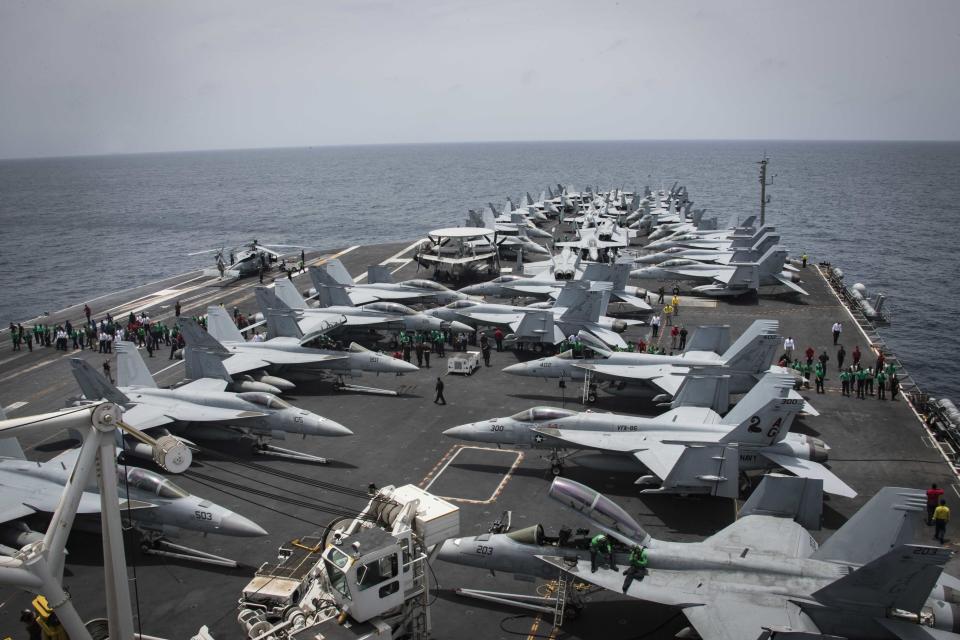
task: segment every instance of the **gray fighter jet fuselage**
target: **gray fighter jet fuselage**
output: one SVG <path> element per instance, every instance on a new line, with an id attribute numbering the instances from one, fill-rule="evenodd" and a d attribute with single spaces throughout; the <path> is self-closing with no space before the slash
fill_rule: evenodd
<path id="1" fill-rule="evenodd" d="M 681 608 L 699 638 L 710 640 L 766 637 L 764 629 L 781 629 L 802 638 L 862 638 L 868 640 L 955 639 L 960 617 L 956 593 L 960 580 L 941 572 L 951 553 L 949 549 L 909 544 L 913 530 L 922 520 L 923 492 L 885 487 L 821 547 L 804 528 L 789 518 L 751 513 L 701 542 L 679 543 L 652 538 L 626 511 L 593 489 L 564 478 L 556 478 L 549 495 L 581 515 L 614 540 L 614 561 L 619 567 L 609 567 L 606 556 L 592 569 L 585 539 L 563 535 L 548 539 L 539 525 L 510 533 L 451 539 L 444 542 L 437 556 L 441 561 L 552 580 L 563 570 L 572 577 L 631 597 Z M 637 545 L 645 550 L 646 567 L 626 582 L 619 568 L 628 566 L 627 552 Z"/>

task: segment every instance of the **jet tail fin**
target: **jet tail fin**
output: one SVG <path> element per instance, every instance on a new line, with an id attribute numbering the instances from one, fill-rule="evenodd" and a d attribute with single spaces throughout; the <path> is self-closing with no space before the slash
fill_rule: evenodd
<path id="1" fill-rule="evenodd" d="M 864 565 L 897 546 L 906 544 L 913 539 L 914 529 L 926 507 L 926 496 L 922 491 L 907 488 L 885 487 L 878 492 L 862 507 L 812 555 L 814 559 Z"/>
<path id="2" fill-rule="evenodd" d="M 763 445 L 771 445 L 784 439 L 792 424 L 793 418 L 803 409 L 803 401 L 789 397 L 794 384 L 794 376 L 789 373 L 768 373 L 750 390 L 724 418 L 721 423 L 734 427 L 720 442 L 733 442 Z"/>
<path id="3" fill-rule="evenodd" d="M 328 261 L 318 269 L 323 271 L 333 279 L 337 284 L 346 285 L 353 285 L 354 283 L 349 273 L 339 259 L 335 258 Z"/>
<path id="4" fill-rule="evenodd" d="M 224 308 L 215 305 L 208 307 L 207 314 L 208 337 L 219 345 L 219 341 L 236 342 L 245 342 L 242 334 L 235 324 L 233 320 Z"/>
<path id="5" fill-rule="evenodd" d="M 709 408 L 720 414 L 727 412 L 730 404 L 729 376 L 688 375 L 684 379 L 670 404 L 671 408 L 686 406 Z"/>
<path id="6" fill-rule="evenodd" d="M 371 284 L 390 283 L 395 282 L 389 269 L 386 265 L 369 265 L 367 272 L 367 282 Z"/>
<path id="7" fill-rule="evenodd" d="M 265 316 L 267 309 L 279 308 L 283 305 L 277 298 L 274 291 L 266 287 L 256 287 L 254 290 L 255 297 L 259 308 Z"/>
<path id="8" fill-rule="evenodd" d="M 784 264 L 788 256 L 788 251 L 782 249 L 770 248 L 759 261 L 757 265 L 761 275 L 778 274 L 783 270 Z"/>
<path id="9" fill-rule="evenodd" d="M 719 354 L 724 353 L 730 346 L 730 325 L 704 325 L 696 328 L 687 343 L 684 352 L 702 351 L 713 352 Z"/>
<path id="10" fill-rule="evenodd" d="M 125 341 L 117 341 L 114 346 L 117 353 L 117 385 L 121 387 L 134 386 L 157 388 L 157 385 L 142 357 L 133 343 Z"/>
<path id="11" fill-rule="evenodd" d="M 555 340 L 555 327 L 553 314 L 547 310 L 541 311 L 533 311 L 526 313 L 515 330 L 515 334 L 518 340 L 539 343 L 553 344 Z"/>
<path id="12" fill-rule="evenodd" d="M 760 483 L 740 509 L 738 513 L 738 519 L 750 515 L 761 515 L 790 518 L 808 530 L 819 530 L 821 526 L 823 498 L 823 480 L 775 474 L 765 475 Z"/>
<path id="13" fill-rule="evenodd" d="M 824 604 L 839 602 L 848 607 L 852 604 L 863 604 L 872 608 L 895 609 L 919 614 L 942 572 L 944 564 L 952 557 L 952 551 L 946 548 L 915 545 L 900 545 L 812 594 L 815 599 Z"/>
<path id="14" fill-rule="evenodd" d="M 322 284 L 317 287 L 319 308 L 326 308 L 334 306 L 343 306 L 352 307 L 354 305 L 346 291 L 345 287 L 338 285 L 328 285 Z"/>
<path id="15" fill-rule="evenodd" d="M 292 309 L 308 309 L 307 303 L 294 284 L 288 279 L 281 279 L 275 282 L 274 290 L 275 296 L 283 305 Z"/>
<path id="16" fill-rule="evenodd" d="M 89 400 L 98 400 L 103 399 L 124 406 L 129 405 L 129 399 L 117 387 L 112 384 L 98 372 L 93 369 L 87 362 L 79 358 L 71 358 L 71 364 L 72 372 L 84 396 Z"/>
<path id="17" fill-rule="evenodd" d="M 231 383 L 232 379 L 223 363 L 223 355 L 211 352 L 201 348 L 192 347 L 188 344 L 184 351 L 184 356 L 186 379 L 197 380 L 204 378 L 210 378 L 224 380 Z"/>
<path id="18" fill-rule="evenodd" d="M 737 371 L 751 373 L 758 375 L 764 373 L 769 367 L 775 353 L 780 344 L 779 327 L 779 322 L 775 320 L 755 320 L 723 354 L 721 358 L 726 366 Z"/>
<path id="19" fill-rule="evenodd" d="M 303 333 L 299 325 L 295 311 L 289 310 L 271 309 L 264 313 L 270 335 L 276 337 L 293 337 L 299 340 L 303 338 Z"/>
<path id="20" fill-rule="evenodd" d="M 201 327 L 193 318 L 182 317 L 177 321 L 183 333 L 187 349 L 201 349 L 209 352 L 224 358 L 229 356 L 228 350 L 215 338 Z M 212 306 L 208 312 L 208 323 L 211 325 L 213 316 L 209 313 L 214 310 Z M 215 309 L 226 313 L 223 309 L 216 307 Z M 232 323 L 227 316 L 226 320 L 233 327 Z M 243 342 L 242 335 L 238 341 Z"/>

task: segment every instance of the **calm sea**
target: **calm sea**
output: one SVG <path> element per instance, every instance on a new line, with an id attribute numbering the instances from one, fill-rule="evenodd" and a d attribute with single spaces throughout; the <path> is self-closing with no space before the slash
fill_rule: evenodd
<path id="1" fill-rule="evenodd" d="M 602 188 L 687 184 L 696 203 L 725 220 L 758 212 L 757 160 L 767 153 L 773 178 L 768 221 L 778 226 L 786 244 L 797 255 L 806 250 L 813 261 L 828 260 L 844 269 L 849 283 L 862 281 L 871 292 L 885 292 L 892 326 L 882 332 L 917 380 L 932 393 L 960 399 L 960 368 L 955 319 L 960 308 L 957 255 L 960 196 L 960 143 L 823 143 L 769 142 L 619 142 L 459 144 L 308 148 L 0 161 L 0 321 L 23 320 L 116 290 L 210 264 L 210 255 L 188 257 L 188 252 L 239 244 L 254 237 L 265 243 L 302 244 L 317 248 L 413 239 L 432 228 L 460 224 L 466 209 L 529 191 L 536 197 L 547 184 L 598 185 Z"/>

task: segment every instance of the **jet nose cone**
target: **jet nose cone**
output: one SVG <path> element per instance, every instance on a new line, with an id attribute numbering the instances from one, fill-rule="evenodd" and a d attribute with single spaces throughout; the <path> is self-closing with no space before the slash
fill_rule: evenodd
<path id="1" fill-rule="evenodd" d="M 464 323 L 457 321 L 451 321 L 450 324 L 450 330 L 455 332 L 462 333 L 471 333 L 475 330 L 472 327 Z"/>
<path id="2" fill-rule="evenodd" d="M 458 558 L 462 542 L 462 538 L 452 538 L 444 541 L 436 555 L 436 558 L 442 561 L 456 563 Z"/>
<path id="3" fill-rule="evenodd" d="M 238 537 L 255 537 L 268 535 L 267 531 L 254 522 L 243 516 L 232 512 L 221 520 L 219 531 L 220 534 Z"/>
<path id="4" fill-rule="evenodd" d="M 525 375 L 528 373 L 528 369 L 525 363 L 517 363 L 503 368 L 502 371 L 509 374 L 516 375 Z"/>
<path id="5" fill-rule="evenodd" d="M 344 426 L 332 420 L 319 416 L 315 416 L 315 435 L 319 435 L 331 437 L 340 437 L 353 435 L 352 431 Z"/>
<path id="6" fill-rule="evenodd" d="M 470 285 L 460 288 L 457 292 L 468 295 L 482 295 L 487 287 L 486 283 L 478 284 Z"/>
<path id="7" fill-rule="evenodd" d="M 411 373 L 420 370 L 417 366 L 403 360 L 394 358 L 391 358 L 391 364 L 394 369 L 396 373 Z"/>
<path id="8" fill-rule="evenodd" d="M 452 438 L 471 441 L 475 440 L 478 432 L 478 423 L 469 423 L 450 428 L 442 432 L 444 435 Z"/>

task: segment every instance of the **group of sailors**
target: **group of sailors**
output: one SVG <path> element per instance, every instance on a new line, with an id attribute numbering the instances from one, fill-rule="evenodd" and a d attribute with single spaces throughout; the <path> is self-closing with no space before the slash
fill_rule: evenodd
<path id="1" fill-rule="evenodd" d="M 877 357 L 874 367 L 862 367 L 859 346 L 855 347 L 852 356 L 853 362 L 847 367 L 843 366 L 846 353 L 842 344 L 837 355 L 842 396 L 850 397 L 855 394 L 857 398 L 863 399 L 868 395 L 874 395 L 881 400 L 886 399 L 886 392 L 889 388 L 890 400 L 896 400 L 900 390 L 900 383 L 894 363 L 887 363 L 882 351 Z M 805 384 L 808 389 L 812 374 L 817 393 L 825 393 L 824 384 L 829 356 L 825 350 L 815 359 L 815 350 L 809 346 L 804 353 L 806 359 L 794 358 L 795 342 L 791 336 L 784 340 L 784 353 L 778 362 L 779 366 L 790 367 L 805 380 Z"/>

